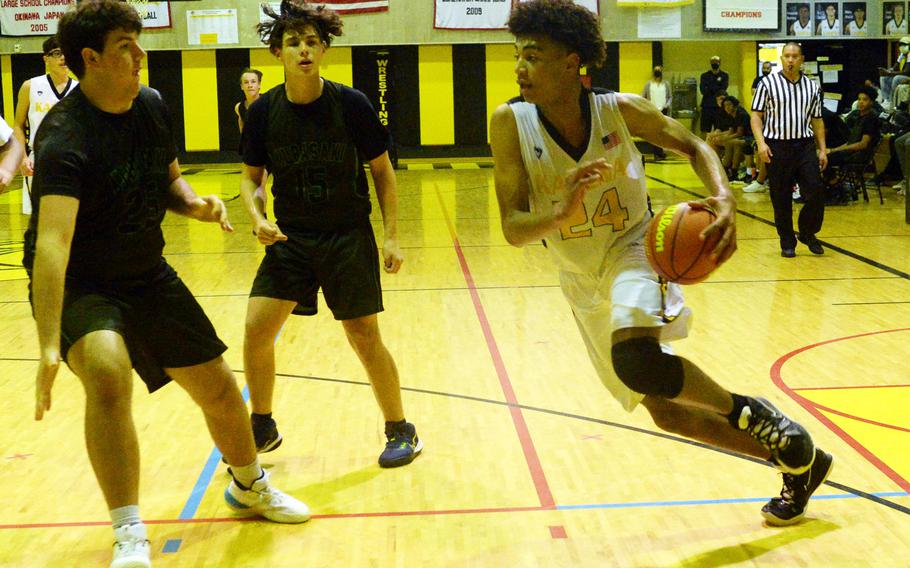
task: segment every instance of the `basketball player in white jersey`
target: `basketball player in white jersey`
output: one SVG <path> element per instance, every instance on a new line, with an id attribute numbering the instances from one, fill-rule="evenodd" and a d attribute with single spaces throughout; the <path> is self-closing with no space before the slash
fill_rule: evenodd
<path id="1" fill-rule="evenodd" d="M 12 180 L 24 154 L 22 146 L 13 134 L 13 130 L 8 125 L 1 115 L 0 117 L 0 195 L 4 192 Z"/>
<path id="2" fill-rule="evenodd" d="M 837 16 L 837 6 L 833 3 L 829 3 L 825 5 L 825 15 L 824 19 L 821 19 L 817 27 L 817 35 L 824 36 L 837 36 L 841 35 L 841 27 L 839 19 Z"/>
<path id="3" fill-rule="evenodd" d="M 797 9 L 797 20 L 792 23 L 789 31 L 789 35 L 798 36 L 812 36 L 813 34 L 812 23 L 810 17 L 810 9 L 808 4 L 800 4 Z"/>
<path id="4" fill-rule="evenodd" d="M 718 218 L 702 235 L 719 234 L 721 238 L 711 254 L 721 263 L 736 250 L 735 222 L 736 206 L 717 156 L 706 143 L 637 95 L 586 90 L 580 82 L 579 67 L 602 63 L 605 52 L 597 16 L 569 0 L 531 0 L 513 8 L 507 27 L 516 38 L 516 73 L 521 96 L 497 108 L 491 120 L 491 143 L 494 159 L 494 176 L 505 238 L 510 244 L 521 246 L 543 240 L 559 270 L 561 288 L 571 307 L 592 362 L 603 383 L 628 412 L 641 402 L 660 429 L 770 461 L 784 472 L 785 490 L 761 510 L 768 522 L 782 525 L 795 523 L 803 516 L 808 499 L 831 469 L 831 456 L 815 447 L 808 433 L 765 400 L 729 393 L 689 361 L 673 354 L 666 342 L 686 335 L 688 315 L 678 287 L 661 281 L 646 262 L 643 239 L 650 217 L 643 165 L 632 140 L 635 136 L 688 157 L 695 172 L 712 195 L 694 205 L 713 208 Z"/>
<path id="5" fill-rule="evenodd" d="M 898 3 L 888 3 L 892 5 L 892 19 L 887 22 L 885 26 L 885 35 L 895 35 L 906 34 L 908 31 L 908 24 L 905 15 L 904 3 L 900 2 Z"/>
<path id="6" fill-rule="evenodd" d="M 14 118 L 14 133 L 19 142 L 25 146 L 27 151 L 20 168 L 23 178 L 23 188 L 29 196 L 31 192 L 30 187 L 34 164 L 34 152 L 33 145 L 39 125 L 48 112 L 58 101 L 71 92 L 78 82 L 70 77 L 63 54 L 55 35 L 42 43 L 46 71 L 45 75 L 37 76 L 25 81 L 20 88 Z M 31 214 L 31 201 L 24 194 L 22 212 L 26 214 Z M 25 134 L 26 126 L 28 130 L 28 145 L 24 144 L 26 140 Z"/>
<path id="7" fill-rule="evenodd" d="M 863 37 L 867 36 L 868 25 L 865 16 L 865 7 L 861 4 L 857 4 L 853 10 L 853 20 L 848 23 L 846 27 L 846 34 L 852 37 Z"/>

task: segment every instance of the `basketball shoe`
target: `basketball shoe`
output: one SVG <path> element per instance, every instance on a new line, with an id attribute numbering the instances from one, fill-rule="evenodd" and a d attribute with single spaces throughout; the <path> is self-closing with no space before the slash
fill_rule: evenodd
<path id="1" fill-rule="evenodd" d="M 761 511 L 768 524 L 775 526 L 785 526 L 795 524 L 804 517 L 808 502 L 811 496 L 816 490 L 829 476 L 833 468 L 833 456 L 816 447 L 814 463 L 809 470 L 802 474 L 798 475 L 783 473 L 783 487 L 780 493 L 780 497 L 773 498 L 763 507 Z"/>
<path id="2" fill-rule="evenodd" d="M 422 442 L 417 435 L 415 426 L 406 421 L 402 427 L 387 426 L 385 433 L 387 440 L 386 448 L 379 457 L 379 465 L 384 468 L 398 467 L 411 463 L 421 452 L 423 448 Z"/>
<path id="3" fill-rule="evenodd" d="M 251 414 L 251 424 L 257 453 L 265 453 L 270 452 L 278 448 L 281 444 L 283 439 L 277 428 L 275 420 L 270 417 L 265 417 L 261 415 Z M 221 459 L 223 464 L 228 464 L 227 460 L 223 455 Z"/>
<path id="4" fill-rule="evenodd" d="M 265 469 L 260 477 L 249 487 L 244 486 L 234 478 L 230 468 L 227 472 L 231 473 L 232 481 L 225 490 L 224 497 L 229 507 L 236 513 L 242 516 L 251 516 L 258 515 L 275 522 L 292 524 L 306 522 L 310 517 L 310 511 L 306 504 L 270 486 L 268 480 L 269 476 Z"/>
<path id="5" fill-rule="evenodd" d="M 256 447 L 258 453 L 265 453 L 270 452 L 278 448 L 284 440 L 278 431 L 276 421 L 270 417 L 264 417 L 260 415 L 252 414 L 251 419 L 252 428 Z"/>
<path id="6" fill-rule="evenodd" d="M 811 437 L 802 426 L 788 418 L 768 401 L 762 398 L 747 397 L 747 402 L 736 422 L 737 429 L 746 431 L 768 450 L 781 471 L 793 475 L 800 475 L 810 469 L 815 457 L 815 448 Z"/>
<path id="7" fill-rule="evenodd" d="M 134 523 L 119 527 L 114 530 L 115 540 L 113 547 L 113 559 L 109 568 L 150 568 L 150 543 L 147 537 L 146 526 L 142 523 Z"/>

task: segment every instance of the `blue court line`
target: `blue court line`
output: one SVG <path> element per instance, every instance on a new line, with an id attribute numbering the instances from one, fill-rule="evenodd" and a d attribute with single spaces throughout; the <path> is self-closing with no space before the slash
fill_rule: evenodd
<path id="1" fill-rule="evenodd" d="M 179 549 L 182 543 L 182 539 L 170 539 L 166 541 L 161 553 L 176 553 Z"/>
<path id="2" fill-rule="evenodd" d="M 181 520 L 187 520 L 192 519 L 195 515 L 201 502 L 201 500 L 209 486 L 222 457 L 220 450 L 215 446 L 212 451 L 192 490 L 190 495 L 181 513 L 178 518 Z M 248 402 L 249 396 L 248 387 L 245 386 L 242 392 L 244 402 Z"/>
<path id="3" fill-rule="evenodd" d="M 604 509 L 619 509 L 643 507 L 678 506 L 747 503 L 763 502 L 767 501 L 769 497 L 752 497 L 750 498 L 738 498 L 694 500 L 638 502 L 628 502 L 593 504 L 569 505 L 557 505 L 556 510 Z M 810 500 L 825 500 L 862 498 L 858 495 L 846 493 L 813 496 Z M 908 492 L 882 492 L 870 494 L 879 497 L 903 497 L 908 496 Z"/>

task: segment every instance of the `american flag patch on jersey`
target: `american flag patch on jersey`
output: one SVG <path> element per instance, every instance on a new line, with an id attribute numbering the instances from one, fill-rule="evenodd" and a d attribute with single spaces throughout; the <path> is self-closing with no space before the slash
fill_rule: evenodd
<path id="1" fill-rule="evenodd" d="M 326 8 L 331 9 L 341 14 L 351 14 L 388 11 L 389 4 L 389 0 L 329 0 L 324 3 Z M 315 4 L 323 4 L 323 2 L 315 2 Z"/>
<path id="2" fill-rule="evenodd" d="M 619 137 L 618 132 L 615 131 L 608 134 L 602 138 L 602 143 L 605 150 L 609 150 L 619 145 L 620 141 Z"/>

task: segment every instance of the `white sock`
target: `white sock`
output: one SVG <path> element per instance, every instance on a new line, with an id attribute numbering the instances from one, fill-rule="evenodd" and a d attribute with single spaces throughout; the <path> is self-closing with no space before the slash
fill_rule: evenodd
<path id="1" fill-rule="evenodd" d="M 109 510 L 112 521 L 112 525 L 114 529 L 130 524 L 143 523 L 139 514 L 139 505 L 130 505 Z"/>
<path id="2" fill-rule="evenodd" d="M 264 473 L 258 461 L 258 456 L 253 462 L 245 466 L 231 466 L 231 471 L 234 478 L 237 481 L 243 486 L 247 488 L 251 487 L 253 483 L 261 477 Z"/>

